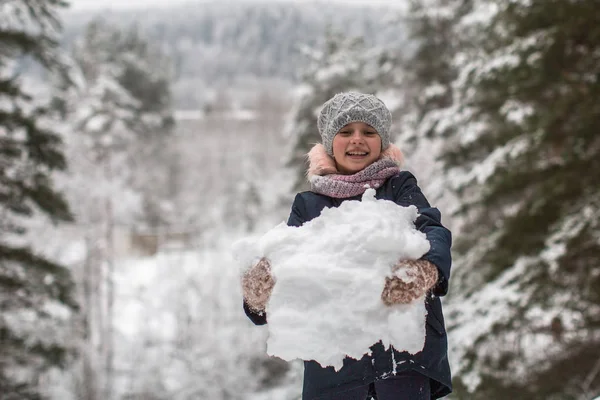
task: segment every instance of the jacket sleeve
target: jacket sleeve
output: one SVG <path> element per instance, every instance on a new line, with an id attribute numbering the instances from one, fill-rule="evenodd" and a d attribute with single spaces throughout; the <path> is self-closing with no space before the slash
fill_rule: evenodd
<path id="1" fill-rule="evenodd" d="M 448 281 L 450 277 L 451 263 L 451 251 L 452 239 L 451 232 L 441 224 L 441 213 L 437 208 L 431 207 L 421 190 L 418 186 L 416 178 L 410 172 L 402 172 L 394 187 L 395 202 L 402 206 L 408 206 L 413 205 L 417 207 L 419 215 L 415 223 L 417 229 L 425 233 L 427 238 L 430 243 L 430 250 L 421 258 L 431 262 L 439 269 L 439 278 L 438 282 L 434 288 L 433 293 L 438 296 L 444 296 L 448 290 Z"/>
<path id="2" fill-rule="evenodd" d="M 287 222 L 288 227 L 289 226 L 301 227 L 306 221 L 306 213 L 305 208 L 304 201 L 300 193 L 296 195 L 296 196 L 292 205 L 290 215 Z"/>
<path id="3" fill-rule="evenodd" d="M 251 321 L 256 325 L 264 325 L 267 323 L 266 316 L 266 312 L 262 312 L 260 313 L 256 312 L 250 308 L 246 302 L 245 300 L 243 303 L 243 307 L 246 314 Z"/>
<path id="4" fill-rule="evenodd" d="M 287 223 L 288 226 L 294 226 L 298 227 L 302 225 L 305 221 L 304 214 L 304 203 L 300 194 L 297 194 L 292 205 L 291 211 Z M 256 325 L 263 325 L 267 323 L 267 317 L 266 312 L 261 312 L 259 313 L 251 309 L 244 300 L 243 307 L 245 312 L 249 319 Z"/>

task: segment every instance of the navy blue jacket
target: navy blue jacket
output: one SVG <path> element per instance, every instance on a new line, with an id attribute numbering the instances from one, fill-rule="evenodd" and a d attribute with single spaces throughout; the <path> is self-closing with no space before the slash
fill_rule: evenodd
<path id="1" fill-rule="evenodd" d="M 394 350 L 386 350 L 380 342 L 373 345 L 371 354 L 363 356 L 361 360 L 346 358 L 343 367 L 336 373 L 332 367 L 324 368 L 314 361 L 305 361 L 303 400 L 310 400 L 369 384 L 377 380 L 391 376 L 394 369 L 397 373 L 407 370 L 414 370 L 431 378 L 431 391 L 432 399 L 440 398 L 451 392 L 451 376 L 447 356 L 447 339 L 442 311 L 442 307 L 439 297 L 447 294 L 451 263 L 451 232 L 442 225 L 440 212 L 435 208 L 431 207 L 419 188 L 415 177 L 409 172 L 404 171 L 387 180 L 376 192 L 376 198 L 393 201 L 401 206 L 416 205 L 420 214 L 416 221 L 416 228 L 425 233 L 430 243 L 430 250 L 422 258 L 430 261 L 438 267 L 440 279 L 426 299 L 427 318 L 426 323 L 426 339 L 423 351 L 414 355 Z M 296 195 L 288 222 L 288 226 L 300 226 L 305 222 L 317 217 L 325 207 L 338 207 L 344 200 L 360 200 L 361 196 L 344 199 L 337 199 L 312 192 L 303 192 Z M 244 303 L 244 308 L 249 318 L 257 325 L 267 324 L 266 314 L 255 314 Z"/>

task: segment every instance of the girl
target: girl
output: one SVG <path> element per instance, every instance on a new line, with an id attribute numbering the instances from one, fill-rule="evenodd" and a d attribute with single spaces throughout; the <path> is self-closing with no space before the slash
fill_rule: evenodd
<path id="1" fill-rule="evenodd" d="M 380 99 L 370 94 L 349 92 L 338 94 L 324 104 L 318 120 L 318 128 L 323 142 L 314 146 L 308 154 L 309 162 L 308 176 L 311 184 L 311 190 L 296 195 L 288 222 L 289 226 L 298 226 L 318 216 L 325 207 L 337 207 L 345 200 L 359 200 L 367 187 L 376 188 L 376 199 L 391 200 L 401 206 L 416 205 L 420 214 L 415 223 L 417 229 L 425 233 L 431 248 L 420 260 L 400 260 L 390 269 L 390 274 L 381 285 L 381 300 L 385 305 L 406 304 L 424 297 L 427 309 L 425 346 L 421 352 L 414 354 L 399 352 L 392 348 L 386 350 L 381 342 L 375 343 L 370 352 L 358 360 L 346 358 L 343 367 L 337 372 L 331 367 L 324 368 L 314 361 L 306 361 L 302 400 L 364 400 L 370 398 L 381 400 L 405 399 L 420 400 L 436 399 L 451 393 L 451 378 L 447 355 L 447 339 L 439 296 L 447 294 L 451 262 L 451 234 L 441 223 L 440 211 L 430 206 L 417 184 L 416 178 L 409 172 L 400 170 L 402 155 L 399 149 L 390 143 L 391 113 Z M 256 325 L 267 324 L 265 309 L 275 282 L 271 276 L 269 260 L 263 258 L 246 273 L 242 280 L 245 312 Z M 400 268 L 406 268 L 410 279 L 401 280 L 392 273 Z"/>

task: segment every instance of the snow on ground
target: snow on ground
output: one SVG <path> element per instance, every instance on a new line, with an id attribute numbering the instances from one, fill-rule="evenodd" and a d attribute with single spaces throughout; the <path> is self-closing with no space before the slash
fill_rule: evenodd
<path id="1" fill-rule="evenodd" d="M 141 390 L 148 385 L 147 379 L 159 380 L 168 393 L 179 393 L 172 399 L 183 399 L 185 393 L 195 393 L 201 398 L 212 398 L 225 388 L 250 396 L 255 391 L 257 371 L 252 370 L 251 359 L 264 356 L 265 330 L 254 326 L 243 313 L 239 276 L 228 251 L 217 245 L 215 249 L 201 249 L 182 252 L 162 252 L 153 257 L 121 260 L 117 264 L 115 318 L 117 333 L 117 366 L 119 370 L 132 372 L 122 376 L 116 390 L 124 388 L 137 388 Z M 289 390 L 298 389 L 298 382 Z"/>
<path id="2" fill-rule="evenodd" d="M 234 244 L 234 252 L 242 267 L 246 268 L 263 255 L 270 260 L 276 284 L 267 308 L 269 336 L 267 344 L 268 353 L 286 360 L 300 359 L 315 360 L 324 366 L 330 365 L 337 369 L 341 368 L 345 355 L 359 359 L 380 339 L 386 346 L 392 345 L 397 349 L 416 353 L 424 348 L 426 308 L 422 299 L 411 304 L 386 307 L 380 299 L 386 276 L 390 275 L 392 266 L 400 259 L 418 259 L 429 250 L 429 243 L 423 233 L 416 230 L 414 224 L 418 215 L 416 207 L 400 207 L 391 201 L 375 200 L 375 190 L 368 189 L 361 201 L 347 201 L 337 208 L 325 209 L 320 216 L 298 228 L 280 224 L 259 238 L 248 238 Z"/>

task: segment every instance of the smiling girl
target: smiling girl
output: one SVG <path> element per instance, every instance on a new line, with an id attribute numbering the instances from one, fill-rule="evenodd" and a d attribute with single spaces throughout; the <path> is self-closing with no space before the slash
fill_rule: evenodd
<path id="1" fill-rule="evenodd" d="M 347 125 L 340 130 L 334 139 L 333 144 L 333 152 L 337 165 L 337 169 L 344 174 L 353 174 L 363 169 L 378 159 L 381 153 L 381 139 L 376 130 L 370 126 L 362 122 L 354 122 Z"/>
<path id="2" fill-rule="evenodd" d="M 421 400 L 437 399 L 451 393 L 451 380 L 447 354 L 447 340 L 440 297 L 447 293 L 451 262 L 451 234 L 441 223 L 441 215 L 437 209 L 430 206 L 417 184 L 416 178 L 409 172 L 401 170 L 402 152 L 390 142 L 391 113 L 380 99 L 370 94 L 348 92 L 338 94 L 324 104 L 318 120 L 318 128 L 323 142 L 314 146 L 308 154 L 310 164 L 307 173 L 312 190 L 296 194 L 288 222 L 289 226 L 299 226 L 319 216 L 325 207 L 337 207 L 345 200 L 359 200 L 368 187 L 376 189 L 376 198 L 393 201 L 400 206 L 416 206 L 420 212 L 414 226 L 425 234 L 430 243 L 430 250 L 420 260 L 400 260 L 390 268 L 390 274 L 381 285 L 381 293 L 375 293 L 387 307 L 425 300 L 427 312 L 425 347 L 417 355 L 386 348 L 379 342 L 373 345 L 370 353 L 357 360 L 346 358 L 343 367 L 337 372 L 331 367 L 324 368 L 314 361 L 306 361 L 302 400 L 363 400 L 367 399 L 388 400 L 402 399 Z M 265 309 L 275 283 L 271 276 L 269 259 L 263 258 L 245 274 L 242 281 L 245 312 L 256 325 L 267 324 Z M 402 280 L 393 273 L 400 269 L 405 273 Z"/>

